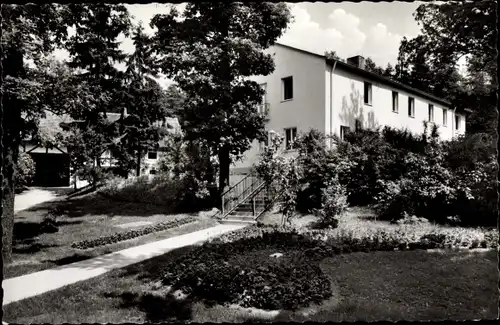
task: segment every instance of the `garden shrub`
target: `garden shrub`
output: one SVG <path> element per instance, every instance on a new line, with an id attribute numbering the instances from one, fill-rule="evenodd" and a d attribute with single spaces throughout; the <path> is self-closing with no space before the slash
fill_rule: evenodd
<path id="1" fill-rule="evenodd" d="M 338 227 L 339 219 L 346 210 L 348 206 L 347 201 L 347 196 L 345 188 L 338 182 L 338 177 L 334 177 L 334 178 L 328 181 L 327 186 L 323 191 L 323 195 L 322 199 L 323 201 L 321 209 L 317 211 L 320 217 L 320 225 L 324 227 L 329 227 L 334 228 Z"/>
<path id="2" fill-rule="evenodd" d="M 36 172 L 36 167 L 35 163 L 29 154 L 24 152 L 19 154 L 16 166 L 15 181 L 15 189 L 17 193 L 22 192 L 27 186 L 31 185 Z"/>
<path id="3" fill-rule="evenodd" d="M 57 223 L 55 215 L 49 212 L 49 213 L 45 215 L 40 225 L 40 233 L 53 233 L 58 232 L 59 229 Z"/>
<path id="4" fill-rule="evenodd" d="M 188 177 L 177 180 L 165 175 L 160 174 L 153 177 L 143 176 L 123 180 L 118 178 L 111 179 L 104 188 L 100 190 L 100 193 L 114 200 L 152 204 L 168 207 L 169 211 L 184 212 L 191 212 L 210 207 L 211 203 L 209 196 L 206 192 L 201 193 L 197 191 L 198 188 L 192 183 L 197 181 Z"/>

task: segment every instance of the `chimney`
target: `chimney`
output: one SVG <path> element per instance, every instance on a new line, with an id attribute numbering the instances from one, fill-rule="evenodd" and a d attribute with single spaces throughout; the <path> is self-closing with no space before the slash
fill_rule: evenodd
<path id="1" fill-rule="evenodd" d="M 347 63 L 348 63 L 358 68 L 363 69 L 365 68 L 365 60 L 363 56 L 357 55 L 358 56 L 351 57 L 347 59 Z"/>

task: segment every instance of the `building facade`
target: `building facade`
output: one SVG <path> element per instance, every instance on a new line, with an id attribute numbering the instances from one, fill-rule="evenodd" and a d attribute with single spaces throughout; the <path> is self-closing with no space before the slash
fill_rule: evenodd
<path id="1" fill-rule="evenodd" d="M 349 58 L 346 62 L 328 59 L 323 56 L 280 44 L 276 44 L 265 52 L 274 54 L 275 71 L 267 76 L 257 76 L 250 78 L 259 83 L 266 91 L 259 109 L 266 114 L 265 129 L 279 133 L 285 137 L 284 146 L 291 149 L 284 154 L 294 154 L 290 144 L 297 135 L 314 128 L 329 136 L 335 134 L 342 138 L 346 132 L 353 131 L 358 127 L 369 129 L 386 126 L 398 128 L 406 128 L 413 133 L 421 133 L 424 129 L 423 122 L 427 121 L 438 125 L 441 140 L 448 140 L 457 135 L 465 133 L 465 113 L 454 110 L 449 102 L 442 99 L 370 72 L 364 70 L 364 59 L 360 56 Z M 233 163 L 232 170 L 233 174 L 244 173 L 258 160 L 263 145 L 255 140 L 250 150 L 245 153 L 242 160 Z"/>

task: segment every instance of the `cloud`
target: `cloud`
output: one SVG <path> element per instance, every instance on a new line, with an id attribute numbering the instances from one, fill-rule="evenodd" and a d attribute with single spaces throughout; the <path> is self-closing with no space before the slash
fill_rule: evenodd
<path id="1" fill-rule="evenodd" d="M 284 34 L 278 41 L 282 43 L 316 53 L 322 54 L 327 50 L 331 50 L 336 51 L 339 56 L 343 58 L 347 58 L 356 55 L 362 55 L 366 57 L 370 57 L 378 64 L 384 67 L 389 62 L 394 65 L 397 60 L 399 45 L 403 35 L 390 32 L 385 25 L 381 23 L 362 29 L 360 18 L 342 9 L 336 9 L 328 15 L 328 27 L 323 27 L 313 20 L 307 10 L 295 4 L 290 5 L 292 15 L 295 19 Z"/>
<path id="2" fill-rule="evenodd" d="M 384 67 L 390 62 L 393 66 L 397 61 L 399 47 L 401 40 L 404 36 L 392 33 L 388 31 L 386 26 L 381 23 L 377 23 L 377 25 L 373 26 L 369 29 L 367 40 L 362 48 L 366 56 L 370 56 L 378 65 Z"/>
<path id="3" fill-rule="evenodd" d="M 340 31 L 334 28 L 322 29 L 319 24 L 311 20 L 311 17 L 305 9 L 293 4 L 291 7 L 291 12 L 294 19 L 285 33 L 278 41 L 284 44 L 317 53 L 322 54 L 329 49 L 337 48 L 343 41 L 344 36 Z"/>

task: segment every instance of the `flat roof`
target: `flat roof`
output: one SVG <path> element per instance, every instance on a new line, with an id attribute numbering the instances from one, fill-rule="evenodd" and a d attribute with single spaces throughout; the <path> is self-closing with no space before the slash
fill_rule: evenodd
<path id="1" fill-rule="evenodd" d="M 312 55 L 317 57 L 322 58 L 328 63 L 333 64 L 337 61 L 337 66 L 341 66 L 341 67 L 354 73 L 365 77 L 379 81 L 392 86 L 398 88 L 434 101 L 441 104 L 448 106 L 453 105 L 448 101 L 431 94 L 417 89 L 401 83 L 394 80 L 377 74 L 357 67 L 339 60 L 329 59 L 322 55 L 304 50 L 287 45 L 275 42 L 275 46 L 276 45 L 301 52 L 305 54 Z"/>

